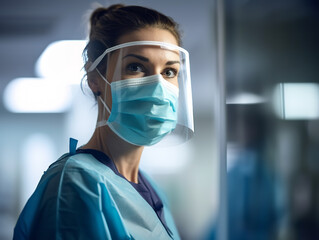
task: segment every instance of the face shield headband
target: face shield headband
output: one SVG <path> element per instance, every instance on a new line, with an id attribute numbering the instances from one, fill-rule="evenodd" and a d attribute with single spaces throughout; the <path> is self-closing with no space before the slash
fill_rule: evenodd
<path id="1" fill-rule="evenodd" d="M 189 55 L 187 51 L 180 47 L 169 43 L 152 41 L 138 41 L 124 43 L 105 50 L 92 64 L 87 71 L 90 72 L 96 69 L 100 76 L 105 82 L 105 90 L 99 98 L 103 106 L 104 110 L 97 123 L 97 127 L 108 125 L 114 133 L 131 144 L 147 146 L 156 144 L 159 145 L 175 145 L 186 141 L 192 137 L 194 132 L 192 100 L 191 89 L 189 59 Z M 150 71 L 146 74 L 147 70 L 159 66 L 158 62 L 163 59 L 169 62 L 178 62 L 178 70 L 175 75 L 175 84 L 170 83 L 173 75 L 174 75 L 170 68 L 164 72 L 151 73 Z M 144 59 L 150 59 L 147 63 L 142 62 L 137 64 L 132 68 L 130 63 L 130 71 L 126 70 L 129 62 L 133 62 L 131 55 L 135 56 L 137 55 Z M 105 76 L 98 71 L 97 67 L 105 57 L 106 61 L 106 70 L 113 73 Z M 144 68 L 145 72 L 141 75 L 139 70 Z M 135 62 L 141 62 L 138 58 Z M 168 61 L 173 59 L 177 61 Z"/>
<path id="2" fill-rule="evenodd" d="M 93 71 L 107 54 L 119 49 L 132 46 L 143 45 L 158 46 L 166 49 L 170 49 L 174 50 L 175 49 L 180 51 L 187 55 L 187 59 L 189 59 L 189 55 L 188 51 L 176 45 L 168 43 L 155 41 L 135 41 L 133 42 L 129 42 L 117 45 L 107 49 L 94 61 L 88 70 L 88 72 L 89 72 Z M 188 69 L 190 69 L 189 66 L 189 60 L 188 63 Z"/>

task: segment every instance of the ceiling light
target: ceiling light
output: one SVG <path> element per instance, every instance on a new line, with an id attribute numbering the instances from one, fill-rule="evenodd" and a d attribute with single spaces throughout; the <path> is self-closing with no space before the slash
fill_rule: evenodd
<path id="1" fill-rule="evenodd" d="M 70 84 L 79 84 L 85 73 L 83 68 L 84 64 L 82 53 L 88 41 L 82 40 L 63 40 L 61 41 L 53 42 L 46 48 L 40 56 L 36 63 L 35 68 L 36 75 L 43 78 L 51 78 L 57 81 L 67 82 Z"/>
<path id="2" fill-rule="evenodd" d="M 64 112 L 70 107 L 72 99 L 71 86 L 62 84 L 58 84 L 55 80 L 42 79 L 36 78 L 18 78 L 11 81 L 6 87 L 4 91 L 3 100 L 6 109 L 12 112 L 19 113 L 57 113 Z"/>
<path id="3" fill-rule="evenodd" d="M 264 103 L 265 101 L 266 100 L 262 97 L 258 95 L 252 93 L 242 92 L 243 93 L 236 94 L 232 96 L 227 98 L 226 103 L 229 104 L 255 104 Z"/>
<path id="4" fill-rule="evenodd" d="M 283 119 L 300 120 L 304 119 L 306 120 L 319 118 L 319 84 L 315 83 L 280 83 L 275 87 L 274 94 L 274 108 L 277 116 Z"/>

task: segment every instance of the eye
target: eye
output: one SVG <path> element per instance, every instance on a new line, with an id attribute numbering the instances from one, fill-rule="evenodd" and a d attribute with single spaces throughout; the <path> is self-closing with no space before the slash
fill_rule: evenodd
<path id="1" fill-rule="evenodd" d="M 162 74 L 165 76 L 163 77 L 169 78 L 173 78 L 177 76 L 178 72 L 176 69 L 172 68 L 167 68 L 169 69 L 165 69 Z"/>
<path id="2" fill-rule="evenodd" d="M 138 63 L 130 63 L 132 64 L 127 65 L 126 69 L 126 73 L 128 74 L 132 74 L 134 75 L 145 71 L 145 70 L 144 66 Z"/>

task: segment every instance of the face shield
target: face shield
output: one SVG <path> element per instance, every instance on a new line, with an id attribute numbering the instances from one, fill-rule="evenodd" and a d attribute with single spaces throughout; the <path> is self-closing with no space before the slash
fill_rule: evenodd
<path id="1" fill-rule="evenodd" d="M 104 81 L 103 86 L 104 91 L 100 93 L 99 99 L 103 106 L 99 111 L 97 127 L 101 127 L 107 125 L 120 137 L 131 144 L 142 146 L 156 145 L 175 145 L 187 141 L 192 137 L 194 132 L 193 113 L 189 59 L 189 55 L 187 51 L 180 47 L 169 43 L 150 41 L 139 41 L 121 44 L 108 49 L 99 57 L 94 61 L 88 71 L 97 70 Z M 99 69 L 105 69 L 106 72 L 101 73 L 97 68 L 102 59 L 105 66 Z"/>

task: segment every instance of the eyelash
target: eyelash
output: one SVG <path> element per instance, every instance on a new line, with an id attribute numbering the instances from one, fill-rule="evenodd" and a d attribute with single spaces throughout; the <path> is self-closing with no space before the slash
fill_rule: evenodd
<path id="1" fill-rule="evenodd" d="M 128 74 L 133 74 L 131 73 L 137 74 L 142 72 L 145 73 L 147 72 L 147 70 L 142 64 L 138 63 L 131 63 L 127 65 L 126 70 Z M 166 75 L 166 78 L 173 78 L 177 76 L 178 74 L 178 70 L 174 68 L 167 68 L 163 70 L 161 74 Z M 172 71 L 174 75 L 175 76 L 168 76 L 165 74 L 169 71 Z M 132 69 L 134 68 L 139 68 L 140 70 L 141 71 L 136 71 Z"/>
<path id="2" fill-rule="evenodd" d="M 132 64 L 127 64 L 129 65 L 125 68 L 129 71 L 134 72 L 139 72 L 137 71 L 132 70 L 133 67 L 137 67 L 142 69 L 141 70 L 140 72 L 144 72 L 145 70 L 144 66 L 138 63 L 130 63 Z"/>
<path id="3" fill-rule="evenodd" d="M 164 73 L 168 71 L 171 71 L 175 74 L 174 75 L 173 77 L 169 77 L 169 78 L 173 78 L 177 76 L 178 72 L 178 70 L 174 68 L 168 68 L 163 71 Z"/>

